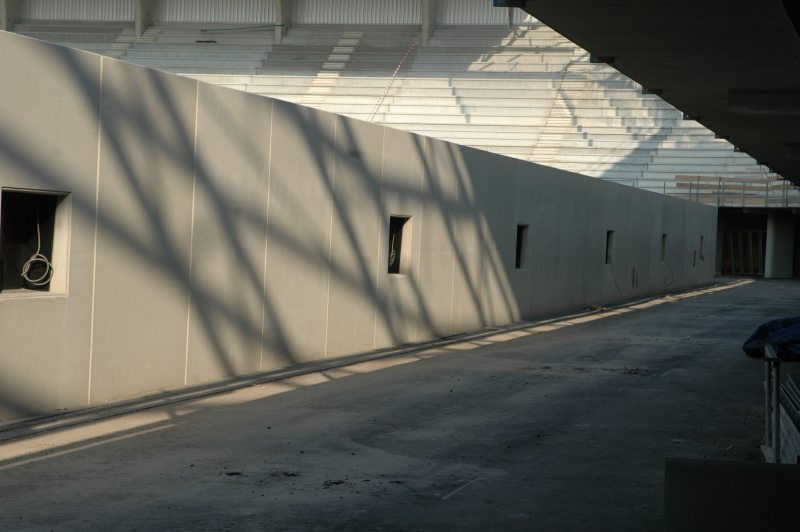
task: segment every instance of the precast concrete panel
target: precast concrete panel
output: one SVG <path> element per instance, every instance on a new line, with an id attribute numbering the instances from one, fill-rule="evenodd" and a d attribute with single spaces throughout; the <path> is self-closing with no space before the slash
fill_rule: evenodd
<path id="1" fill-rule="evenodd" d="M 396 129 L 384 128 L 383 139 L 383 162 L 381 176 L 381 210 L 382 214 L 379 232 L 379 248 L 377 272 L 377 286 L 380 308 L 376 319 L 375 338 L 375 347 L 379 348 L 411 342 L 417 338 L 417 319 L 427 322 L 430 311 L 419 288 L 420 244 L 423 238 L 423 226 L 425 222 L 422 213 L 422 206 L 424 190 L 424 150 L 425 138 Z M 409 269 L 406 273 L 398 275 L 388 274 L 388 222 L 391 215 L 410 217 L 411 229 L 410 255 L 411 259 Z"/>
<path id="2" fill-rule="evenodd" d="M 328 312 L 329 265 L 331 249 L 332 197 L 336 115 L 282 102 L 274 101 L 273 109 L 270 161 L 270 180 L 265 301 L 264 364 L 275 367 L 324 357 Z"/>
<path id="3" fill-rule="evenodd" d="M 99 165 L 99 201 L 95 290 L 91 396 L 93 402 L 110 401 L 148 392 L 173 388 L 184 385 L 188 302 L 189 264 L 192 211 L 197 81 L 105 59 L 103 73 L 101 150 Z"/>
<path id="4" fill-rule="evenodd" d="M 488 177 L 487 167 L 478 159 L 470 157 L 470 153 L 480 153 L 474 149 L 449 143 L 442 152 L 447 154 L 447 160 L 440 161 L 446 174 L 454 183 L 456 200 L 448 210 L 446 219 L 452 235 L 451 249 L 454 259 L 452 284 L 451 333 L 456 333 L 483 328 L 489 324 L 483 306 L 483 264 L 481 244 L 483 233 L 482 213 L 477 202 L 475 181 Z"/>
<path id="5" fill-rule="evenodd" d="M 191 385 L 261 370 L 261 352 L 268 193 L 268 158 L 270 139 L 272 100 L 265 98 L 253 98 L 243 93 L 201 83 L 199 87 L 193 223 L 191 246 L 191 300 L 189 308 L 189 339 L 187 355 L 187 383 Z"/>
<path id="6" fill-rule="evenodd" d="M 699 244 L 699 236 L 700 232 L 697 224 L 698 218 L 694 212 L 686 211 L 686 218 L 684 238 L 685 244 L 686 269 L 689 285 L 694 285 L 698 283 L 700 277 L 699 273 L 701 269 L 698 266 L 699 260 L 698 256 Z"/>
<path id="7" fill-rule="evenodd" d="M 481 262 L 481 316 L 488 326 L 520 320 L 519 303 L 514 299 L 510 273 L 514 266 L 516 239 L 516 225 L 513 208 L 509 208 L 509 199 L 514 195 L 514 159 L 503 157 L 472 149 L 467 149 L 462 152 L 469 174 L 474 182 L 475 196 L 475 204 L 472 216 L 476 221 L 478 242 L 476 253 Z"/>
<path id="8" fill-rule="evenodd" d="M 558 242 L 556 230 L 559 218 L 558 199 L 558 189 L 554 189 L 552 185 L 558 185 L 558 180 L 552 176 L 552 170 L 538 165 L 530 165 L 522 178 L 531 177 L 531 181 L 524 186 L 530 195 L 530 224 L 533 229 L 536 244 L 535 259 L 531 265 L 532 292 L 534 296 L 528 316 L 548 315 L 552 313 L 551 306 L 559 294 L 559 288 L 554 281 L 552 273 L 557 267 L 558 249 Z"/>
<path id="9" fill-rule="evenodd" d="M 537 242 L 537 257 L 534 267 L 534 289 L 536 304 L 531 313 L 536 316 L 551 315 L 565 307 L 565 294 L 569 293 L 568 278 L 564 277 L 564 271 L 568 266 L 565 256 L 575 244 L 570 238 L 571 225 L 577 223 L 574 217 L 574 198 L 570 197 L 570 182 L 560 178 L 557 170 L 540 166 L 540 172 L 537 172 L 533 192 L 534 211 L 531 225 L 536 228 Z"/>
<path id="10" fill-rule="evenodd" d="M 582 300 L 577 308 L 583 308 L 600 306 L 604 300 L 602 296 L 604 285 L 603 269 L 605 254 L 604 228 L 596 226 L 595 221 L 601 219 L 605 206 L 605 200 L 603 192 L 605 188 L 600 180 L 591 179 L 583 181 L 580 193 L 580 198 L 585 204 L 582 224 L 581 239 L 580 276 L 582 280 Z M 603 235 L 600 239 L 597 235 Z"/>
<path id="11" fill-rule="evenodd" d="M 592 262 L 592 257 L 586 253 L 591 249 L 586 245 L 593 230 L 587 228 L 585 221 L 591 219 L 591 198 L 587 192 L 592 182 L 590 178 L 562 173 L 558 179 L 563 185 L 562 195 L 565 209 L 558 226 L 559 248 L 558 270 L 553 272 L 562 288 L 562 294 L 560 298 L 558 312 L 563 312 L 567 309 L 583 308 L 586 303 L 586 293 L 588 281 L 583 275 L 586 262 Z"/>
<path id="12" fill-rule="evenodd" d="M 683 262 L 685 250 L 685 220 L 675 217 L 685 215 L 683 203 L 670 201 L 669 198 L 664 198 L 668 201 L 663 202 L 661 233 L 667 235 L 667 245 L 665 258 L 662 262 L 665 269 L 665 287 L 669 290 L 681 285 L 685 282 L 684 277 L 684 266 Z"/>
<path id="13" fill-rule="evenodd" d="M 333 205 L 330 256 L 329 293 L 325 356 L 335 356 L 374 349 L 376 319 L 387 323 L 388 317 L 378 299 L 377 276 L 387 273 L 378 271 L 382 222 L 383 215 L 380 201 L 384 127 L 346 117 L 338 116 L 334 149 Z"/>
<path id="14" fill-rule="evenodd" d="M 649 196 L 640 200 L 645 206 L 644 210 L 649 218 L 646 222 L 650 227 L 650 232 L 646 240 L 647 247 L 648 261 L 646 270 L 642 268 L 639 279 L 640 283 L 640 291 L 647 295 L 661 293 L 668 290 L 666 281 L 668 272 L 661 259 L 661 243 L 663 211 L 663 203 L 659 197 L 654 195 Z"/>
<path id="15" fill-rule="evenodd" d="M 704 209 L 699 211 L 697 215 L 704 240 L 704 267 L 701 273 L 700 282 L 705 283 L 709 279 L 713 279 L 716 271 L 716 251 L 718 234 L 717 230 L 718 218 L 716 209 Z"/>
<path id="16" fill-rule="evenodd" d="M 602 296 L 604 302 L 618 303 L 635 296 L 631 284 L 626 282 L 626 274 L 632 266 L 632 258 L 627 255 L 631 249 L 631 240 L 630 225 L 632 200 L 629 195 L 627 190 L 621 185 L 612 184 L 603 190 L 602 195 L 604 208 L 592 232 L 593 239 L 601 245 L 601 253 L 593 260 L 601 266 L 603 274 L 602 279 L 603 292 Z M 608 231 L 613 231 L 609 260 L 606 261 L 606 251 Z"/>
<path id="17" fill-rule="evenodd" d="M 714 275 L 715 267 L 716 227 L 717 218 L 715 211 L 711 216 L 708 210 L 693 209 L 686 214 L 690 216 L 692 232 L 688 235 L 691 240 L 693 249 L 697 253 L 695 266 L 693 268 L 693 284 L 698 285 L 702 284 L 705 280 Z M 702 250 L 701 247 L 701 236 L 702 238 Z"/>
<path id="18" fill-rule="evenodd" d="M 536 179 L 541 167 L 538 165 L 515 161 L 513 168 L 513 189 L 512 204 L 506 204 L 514 218 L 513 223 L 514 227 L 519 224 L 528 226 L 526 245 L 522 257 L 522 263 L 519 269 L 515 268 L 512 262 L 509 276 L 514 292 L 521 318 L 527 318 L 533 315 L 538 295 L 534 291 L 534 284 L 536 277 L 536 266 L 541 257 L 542 233 L 544 228 L 534 223 L 535 214 L 537 210 L 536 185 Z M 516 233 L 515 235 L 514 244 L 516 246 Z"/>
<path id="19" fill-rule="evenodd" d="M 584 243 L 581 238 L 585 213 L 582 209 L 586 204 L 581 196 L 583 191 L 574 176 L 564 175 L 556 175 L 560 199 L 556 201 L 560 204 L 556 220 L 556 224 L 552 229 L 555 235 L 557 251 L 555 261 L 555 268 L 549 273 L 549 277 L 554 280 L 554 284 L 559 288 L 559 293 L 553 297 L 552 312 L 561 313 L 579 303 L 584 281 L 577 273 L 581 270 L 585 251 Z"/>
<path id="20" fill-rule="evenodd" d="M 67 268 L 66 291 L 58 293 L 0 293 L 0 424 L 17 418 L 86 406 L 89 370 L 93 248 L 95 221 L 95 197 L 101 58 L 95 55 L 50 45 L 9 33 L 0 33 L 0 187 L 69 193 L 59 208 L 65 208 L 68 221 L 65 237 L 69 249 L 66 264 L 54 264 L 54 268 Z"/>
<path id="21" fill-rule="evenodd" d="M 452 149 L 448 142 L 426 137 L 424 163 L 424 190 L 422 198 L 422 228 L 419 273 L 419 286 L 422 307 L 426 309 L 425 320 L 421 314 L 417 327 L 417 339 L 428 338 L 452 333 L 452 316 L 454 271 L 457 266 L 454 217 L 458 210 L 458 187 L 452 161 Z"/>
<path id="22" fill-rule="evenodd" d="M 689 218 L 691 215 L 687 210 L 685 205 L 677 205 L 673 211 L 675 216 L 680 216 L 682 220 L 680 238 L 681 243 L 680 254 L 680 258 L 681 284 L 690 286 L 693 284 L 692 251 L 692 240 L 690 235 L 692 234 L 692 224 Z"/>
<path id="23" fill-rule="evenodd" d="M 623 273 L 623 282 L 630 287 L 634 300 L 643 297 L 655 292 L 649 285 L 650 281 L 653 277 L 649 274 L 652 264 L 656 258 L 654 254 L 659 243 L 660 222 L 654 214 L 655 195 L 630 195 L 630 217 L 628 221 L 628 232 L 630 236 L 630 249 L 627 255 L 631 257 L 630 263 Z"/>

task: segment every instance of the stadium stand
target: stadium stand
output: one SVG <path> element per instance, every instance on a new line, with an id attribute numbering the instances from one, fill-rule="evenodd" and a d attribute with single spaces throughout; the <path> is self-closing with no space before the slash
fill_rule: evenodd
<path id="1" fill-rule="evenodd" d="M 278 45 L 271 25 L 246 26 L 231 24 L 157 22 L 137 38 L 131 24 L 52 21 L 23 21 L 14 28 L 18 33 L 233 88 L 293 102 L 599 178 L 721 206 L 787 206 L 800 204 L 798 190 L 722 139 L 654 95 L 643 94 L 642 87 L 606 64 L 593 63 L 588 53 L 543 24 L 527 22 L 514 25 L 437 25 L 426 47 L 419 44 L 419 26 L 380 24 L 295 24 Z"/>

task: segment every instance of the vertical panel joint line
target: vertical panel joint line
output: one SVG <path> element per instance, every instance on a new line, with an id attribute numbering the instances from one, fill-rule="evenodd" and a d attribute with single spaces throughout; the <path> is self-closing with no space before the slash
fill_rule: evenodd
<path id="1" fill-rule="evenodd" d="M 335 179 L 336 157 L 336 139 L 339 117 L 335 115 L 334 120 L 333 142 L 331 170 L 331 183 L 330 187 L 331 195 L 330 201 L 329 234 L 328 265 L 326 305 L 324 345 L 323 357 L 327 357 L 328 351 L 329 325 L 329 312 L 331 279 L 332 267 L 332 247 L 333 225 L 335 202 Z"/>
<path id="2" fill-rule="evenodd" d="M 388 213 L 384 212 L 384 196 L 383 198 L 384 189 L 383 185 L 385 166 L 385 146 L 386 128 L 382 127 L 382 134 L 381 157 L 381 163 L 379 179 L 379 213 L 377 246 L 376 261 L 376 271 L 375 284 L 376 292 L 379 291 L 380 284 L 381 260 L 381 238 L 383 230 L 383 221 Z M 375 349 L 377 344 L 377 334 L 379 310 L 376 307 L 374 315 L 373 340 L 373 349 Z M 380 301 L 380 295 L 378 292 L 377 296 Z M 386 288 L 388 294 L 388 285 Z"/>
<path id="3" fill-rule="evenodd" d="M 94 237 L 92 257 L 92 274 L 91 297 L 89 343 L 88 368 L 87 381 L 87 405 L 91 404 L 93 358 L 95 315 L 96 289 L 97 250 L 99 219 L 99 200 L 101 157 L 103 118 L 102 112 L 103 108 L 103 81 L 104 57 L 100 56 L 99 81 L 99 93 L 98 110 L 96 168 L 94 230 Z"/>
<path id="4" fill-rule="evenodd" d="M 270 115 L 269 140 L 267 158 L 267 195 L 265 231 L 265 241 L 262 284 L 262 309 L 260 339 L 259 364 L 259 369 L 263 369 L 264 341 L 265 322 L 266 318 L 267 286 L 267 269 L 268 259 L 269 237 L 270 206 L 271 190 L 271 167 L 273 136 L 274 110 L 274 103 L 270 105 Z"/>
<path id="5" fill-rule="evenodd" d="M 417 282 L 414 292 L 417 298 L 415 326 L 414 330 L 413 341 L 417 341 L 419 333 L 419 323 L 421 318 L 423 302 L 421 292 L 422 288 L 421 267 L 423 250 L 424 230 L 424 224 L 425 202 L 426 195 L 425 190 L 426 176 L 428 165 L 427 160 L 429 148 L 428 138 L 424 137 L 419 137 L 422 142 L 422 153 L 420 183 L 420 192 L 422 200 L 420 203 L 419 222 L 418 232 L 419 236 L 416 276 Z"/>
<path id="6" fill-rule="evenodd" d="M 454 311 L 455 295 L 454 291 L 455 287 L 455 276 L 457 256 L 457 249 L 452 249 L 452 256 L 451 283 L 451 290 L 450 297 L 451 301 L 450 316 L 450 322 L 448 334 L 453 334 Z M 453 224 L 451 237 L 453 242 L 458 242 L 457 225 Z M 456 205 L 460 199 L 460 192 L 458 188 L 456 190 Z M 469 282 L 468 278 L 466 282 Z"/>
<path id="7" fill-rule="evenodd" d="M 195 220 L 196 196 L 197 156 L 198 132 L 200 82 L 196 81 L 196 95 L 194 125 L 193 152 L 192 202 L 191 205 L 190 230 L 188 264 L 187 295 L 187 303 L 185 347 L 184 372 L 184 386 L 188 385 L 189 346 L 190 340 L 190 327 L 192 296 L 192 272 L 193 250 L 193 243 Z"/>

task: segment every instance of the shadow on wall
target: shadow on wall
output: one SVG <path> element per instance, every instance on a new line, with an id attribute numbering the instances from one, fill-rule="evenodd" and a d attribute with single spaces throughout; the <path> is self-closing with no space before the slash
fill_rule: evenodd
<path id="1" fill-rule="evenodd" d="M 514 272 L 514 232 L 520 204 L 518 182 L 539 171 L 551 174 L 542 187 L 566 179 L 572 189 L 612 186 L 604 194 L 643 198 L 646 194 L 388 128 L 214 86 L 0 32 L 0 116 L 0 184 L 5 188 L 70 192 L 69 259 L 53 267 L 69 268 L 66 292 L 0 294 L 0 334 L 6 347 L 0 353 L 0 422 L 283 367 L 310 360 L 360 352 L 466 331 L 575 307 L 628 298 L 634 294 L 616 293 L 600 270 L 591 275 L 595 288 L 558 301 L 530 301 L 536 279 L 559 262 Z M 411 222 L 402 242 L 408 259 L 402 272 L 389 274 L 389 219 L 395 215 Z M 713 208 L 680 206 L 675 215 L 696 217 L 704 225 L 716 223 Z M 592 260 L 603 253 L 597 243 L 574 241 L 576 259 Z M 711 270 L 686 277 L 685 284 L 700 284 L 714 276 Z M 526 208 L 534 211 L 536 196 L 529 194 Z M 561 286 L 579 281 L 560 274 Z M 581 220 L 578 232 L 589 234 Z"/>

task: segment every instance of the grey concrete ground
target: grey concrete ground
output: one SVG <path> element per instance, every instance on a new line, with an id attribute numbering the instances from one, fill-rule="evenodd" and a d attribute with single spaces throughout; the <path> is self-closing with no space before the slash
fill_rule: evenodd
<path id="1" fill-rule="evenodd" d="M 762 281 L 681 300 L 668 299 L 617 311 L 294 378 L 3 443 L 0 449 L 0 529 L 5 530 L 580 530 L 659 530 L 662 522 L 664 457 L 757 460 L 761 429 L 761 363 L 744 357 L 739 345 L 758 324 L 770 318 L 800 314 L 800 283 Z"/>

